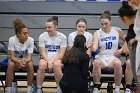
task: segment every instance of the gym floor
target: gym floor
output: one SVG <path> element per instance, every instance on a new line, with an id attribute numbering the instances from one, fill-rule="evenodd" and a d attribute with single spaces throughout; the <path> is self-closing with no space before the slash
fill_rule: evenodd
<path id="1" fill-rule="evenodd" d="M 56 87 L 56 83 L 54 82 L 44 82 L 43 85 L 43 93 L 55 93 Z M 18 93 L 28 93 L 26 92 L 27 90 L 26 85 L 27 87 L 27 82 L 23 81 L 18 81 Z M 1 85 L 0 89 L 0 93 L 4 93 L 3 87 L 2 86 L 0 82 L 0 87 Z M 101 87 L 102 88 L 106 88 L 107 86 L 106 82 L 105 84 L 104 82 Z M 107 89 L 101 89 L 101 93 L 107 93 L 106 90 Z M 122 91 L 121 89 L 121 93 L 124 93 L 123 89 Z M 122 86 L 121 87 L 122 89 Z"/>

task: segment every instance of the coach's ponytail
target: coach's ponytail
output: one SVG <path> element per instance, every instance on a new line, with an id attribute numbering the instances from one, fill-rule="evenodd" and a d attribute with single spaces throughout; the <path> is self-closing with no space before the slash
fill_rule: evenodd
<path id="1" fill-rule="evenodd" d="M 136 15 L 136 11 L 134 10 L 133 9 L 128 3 L 127 1 L 123 1 L 122 4 L 123 5 L 119 8 L 118 12 L 119 16 L 123 19 L 124 16 L 133 17 Z"/>

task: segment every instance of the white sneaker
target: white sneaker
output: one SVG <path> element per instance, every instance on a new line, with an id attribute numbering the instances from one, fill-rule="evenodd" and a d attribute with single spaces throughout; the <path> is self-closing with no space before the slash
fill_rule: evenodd
<path id="1" fill-rule="evenodd" d="M 43 93 L 42 90 L 43 89 L 37 89 L 37 92 L 35 93 Z"/>
<path id="2" fill-rule="evenodd" d="M 27 91 L 27 93 L 33 93 L 33 91 Z"/>
<path id="3" fill-rule="evenodd" d="M 12 93 L 12 91 L 5 90 L 5 93 Z"/>
<path id="4" fill-rule="evenodd" d="M 62 91 L 60 87 L 59 86 L 56 90 L 56 93 L 62 93 Z"/>
<path id="5" fill-rule="evenodd" d="M 120 90 L 116 90 L 115 88 L 114 93 L 120 93 Z"/>
<path id="6" fill-rule="evenodd" d="M 129 89 L 127 87 L 125 93 L 131 93 L 133 92 Z"/>
<path id="7" fill-rule="evenodd" d="M 100 89 L 99 91 L 98 88 L 94 88 L 93 91 L 93 93 L 100 93 Z"/>
<path id="8" fill-rule="evenodd" d="M 27 93 L 34 93 L 32 91 L 28 91 Z"/>
<path id="9" fill-rule="evenodd" d="M 12 93 L 12 90 L 7 87 L 5 89 L 5 93 Z"/>

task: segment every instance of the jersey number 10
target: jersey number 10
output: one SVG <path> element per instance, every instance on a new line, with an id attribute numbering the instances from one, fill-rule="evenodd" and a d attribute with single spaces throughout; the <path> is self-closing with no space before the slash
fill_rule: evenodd
<path id="1" fill-rule="evenodd" d="M 111 49 L 112 47 L 112 42 L 106 42 L 106 49 Z"/>

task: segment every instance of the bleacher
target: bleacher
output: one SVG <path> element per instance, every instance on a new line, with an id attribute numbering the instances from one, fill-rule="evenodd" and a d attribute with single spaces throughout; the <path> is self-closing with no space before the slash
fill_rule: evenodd
<path id="1" fill-rule="evenodd" d="M 76 30 L 75 29 L 76 20 L 81 17 L 86 19 L 88 23 L 88 31 L 92 33 L 98 29 L 100 28 L 100 21 L 99 21 L 101 13 L 105 10 L 110 10 L 112 14 L 112 25 L 117 26 L 121 28 L 126 32 L 126 31 L 128 27 L 122 23 L 117 13 L 118 8 L 121 6 L 121 2 L 28 2 L 32 0 L 16 0 L 13 2 L 2 2 L 5 1 L 9 1 L 7 0 L 1 0 L 0 3 L 0 41 L 8 41 L 9 37 L 12 37 L 10 36 L 14 35 L 14 31 L 13 27 L 12 22 L 15 18 L 20 18 L 25 24 L 29 29 L 30 33 L 30 36 L 34 38 L 36 42 L 38 39 L 39 35 L 45 31 L 45 24 L 46 20 L 52 16 L 58 16 L 59 24 L 58 30 L 68 36 L 68 34 Z M 39 54 L 38 53 L 34 53 L 33 56 L 33 61 L 36 66 L 38 63 L 39 58 Z M 0 53 L 0 61 L 5 57 L 3 56 L 7 56 L 6 54 L 4 55 Z M 15 75 L 23 76 L 21 75 L 26 76 L 26 73 L 18 73 Z M 21 78 L 15 78 L 18 80 Z M 25 76 L 24 79 L 26 79 Z M 23 2 L 18 2 L 21 1 Z M 1 71 L 0 74 L 1 76 Z M 45 1 L 47 0 L 43 0 Z M 87 0 L 89 1 L 91 0 Z"/>
<path id="2" fill-rule="evenodd" d="M 0 34 L 0 40 L 3 41 L 7 41 L 10 36 L 14 35 L 14 31 L 12 23 L 13 19 L 17 18 L 17 17 L 22 19 L 23 21 L 27 26 L 29 28 L 30 34 L 35 40 L 36 41 L 38 41 L 38 38 L 41 33 L 45 31 L 45 21 L 52 16 L 55 15 L 59 17 L 59 31 L 63 33 L 64 33 L 67 37 L 70 32 L 75 31 L 75 24 L 77 19 L 81 17 L 85 18 L 87 20 L 88 24 L 88 31 L 92 33 L 96 30 L 100 28 L 99 17 L 100 19 L 100 14 L 105 10 L 110 10 L 112 14 L 112 25 L 118 26 L 119 27 L 125 30 L 127 29 L 127 26 L 123 24 L 117 14 L 117 11 L 121 4 L 120 2 L 114 3 L 116 2 L 109 2 L 111 3 L 103 2 L 98 3 L 92 2 L 94 3 L 86 2 L 0 2 L 0 21 L 1 19 L 0 26 L 0 31 L 4 34 Z"/>

